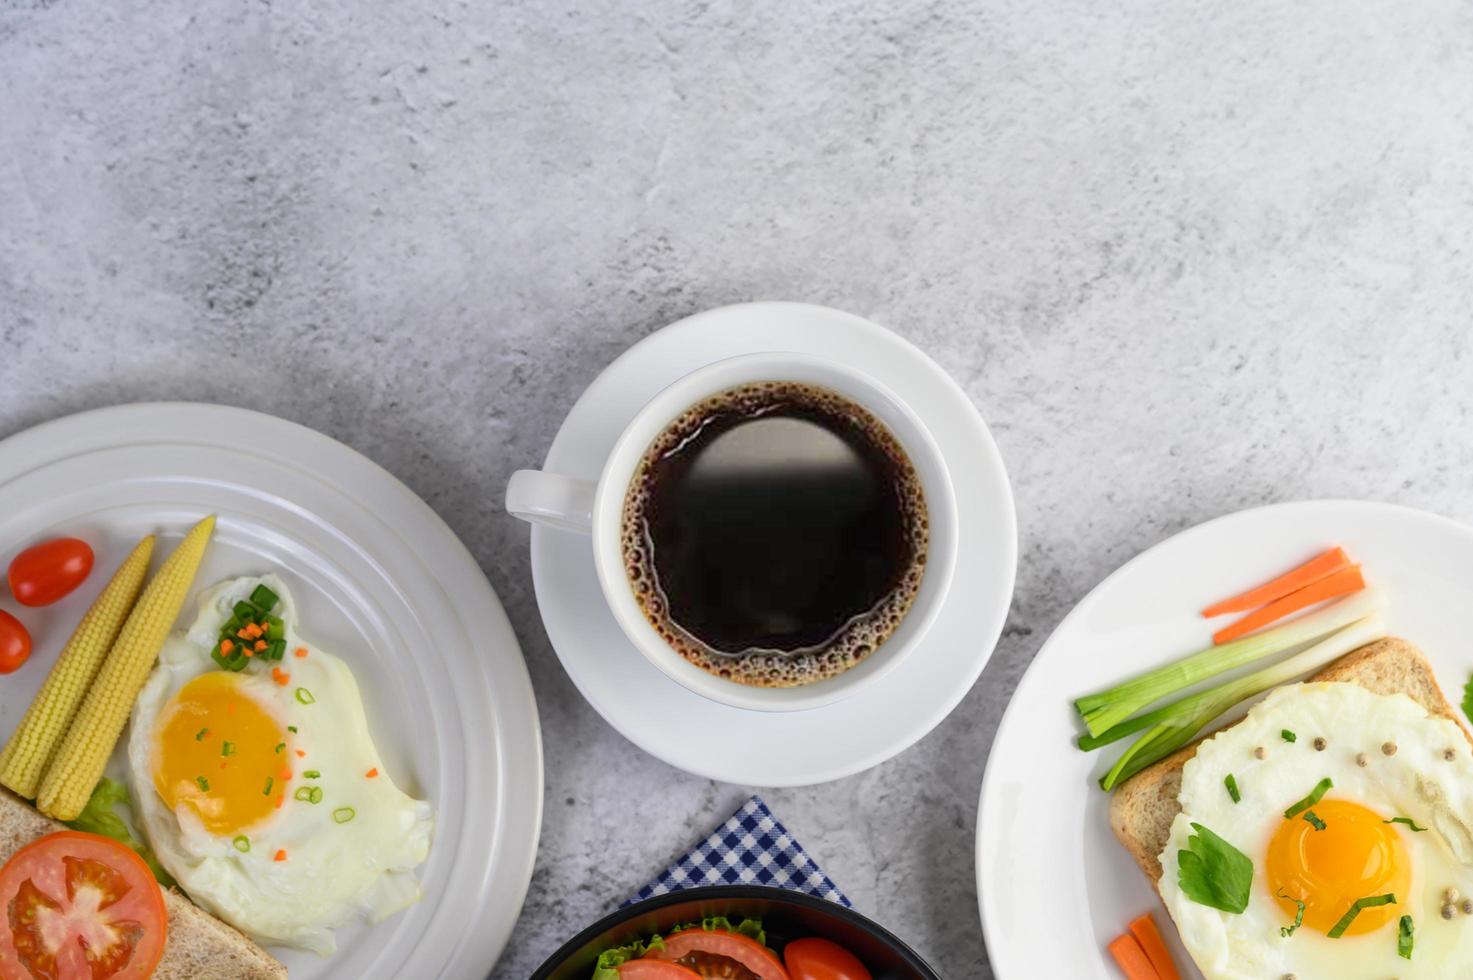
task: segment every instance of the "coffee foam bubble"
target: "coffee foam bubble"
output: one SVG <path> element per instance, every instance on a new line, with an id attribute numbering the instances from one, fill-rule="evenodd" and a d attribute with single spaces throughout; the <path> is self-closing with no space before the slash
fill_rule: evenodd
<path id="1" fill-rule="evenodd" d="M 627 579 L 647 620 L 672 648 L 688 661 L 710 673 L 748 686 L 781 688 L 799 686 L 835 677 L 867 658 L 891 636 L 913 604 L 924 574 L 929 535 L 926 505 L 920 479 L 898 440 L 877 417 L 832 389 L 792 382 L 756 382 L 732 388 L 692 405 L 666 427 L 649 446 L 635 470 L 621 511 L 621 546 Z M 649 499 L 653 465 L 697 434 L 708 418 L 718 411 L 752 412 L 778 399 L 808 405 L 851 420 L 891 459 L 911 548 L 911 561 L 899 584 L 870 609 L 850 620 L 823 643 L 797 651 L 752 651 L 735 655 L 716 650 L 682 628 L 671 616 L 659 584 L 643 514 Z"/>

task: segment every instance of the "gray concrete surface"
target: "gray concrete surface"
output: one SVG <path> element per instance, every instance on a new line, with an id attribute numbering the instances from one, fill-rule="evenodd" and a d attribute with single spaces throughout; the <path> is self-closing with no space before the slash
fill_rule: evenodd
<path id="1" fill-rule="evenodd" d="M 1098 579 L 1140 549 L 1208 517 L 1269 501 L 1329 495 L 1393 500 L 1472 520 L 1473 424 L 1473 8 L 1463 2 L 970 2 L 388 3 L 245 0 L 11 0 L 0 5 L 0 434 L 83 408 L 140 399 L 209 399 L 269 411 L 320 429 L 380 461 L 426 498 L 468 543 L 510 610 L 535 681 L 544 723 L 548 784 L 543 846 L 529 901 L 496 978 L 522 978 L 565 936 L 621 899 L 747 794 L 676 772 L 627 745 L 576 694 L 547 644 L 530 588 L 526 528 L 498 510 L 506 475 L 538 461 L 577 394 L 624 346 L 677 317 L 736 300 L 791 297 L 845 308 L 888 324 L 930 352 L 964 384 L 991 423 L 1014 478 L 1022 534 L 1018 592 L 1008 631 L 983 678 L 939 730 L 892 762 L 835 784 L 764 795 L 859 906 L 907 937 L 950 978 L 991 977 L 977 919 L 971 855 L 977 791 L 994 728 L 1017 679 L 1052 627 Z"/>

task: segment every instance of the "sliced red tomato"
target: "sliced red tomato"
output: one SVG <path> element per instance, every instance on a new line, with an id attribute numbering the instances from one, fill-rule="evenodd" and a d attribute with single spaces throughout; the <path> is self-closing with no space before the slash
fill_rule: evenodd
<path id="1" fill-rule="evenodd" d="M 167 937 L 167 913 L 162 892 L 145 862 L 129 847 L 100 835 L 66 831 L 45 836 L 18 850 L 0 870 L 0 904 L 6 916 L 0 922 L 0 976 L 5 980 L 142 980 L 149 977 L 162 956 Z"/>
<path id="2" fill-rule="evenodd" d="M 729 931 L 692 929 L 663 938 L 664 949 L 649 951 L 645 957 L 669 961 L 688 968 L 704 978 L 738 978 L 742 980 L 791 980 L 776 954 L 751 938 Z"/>
<path id="3" fill-rule="evenodd" d="M 32 648 L 31 637 L 23 624 L 15 617 L 4 610 L 0 610 L 0 674 L 7 674 L 19 668 L 30 656 Z"/>
<path id="4" fill-rule="evenodd" d="M 11 590 L 17 601 L 26 606 L 43 606 L 56 602 L 79 586 L 91 572 L 94 562 L 94 553 L 86 542 L 73 538 L 62 538 L 42 542 L 23 551 L 15 557 L 9 567 L 8 578 Z"/>
<path id="5" fill-rule="evenodd" d="M 642 958 L 629 961 L 619 966 L 618 971 L 621 980 L 700 980 L 700 974 L 681 966 L 667 962 Z"/>
<path id="6" fill-rule="evenodd" d="M 792 980 L 872 980 L 872 976 L 855 955 L 830 940 L 814 937 L 789 942 L 784 949 L 784 960 Z"/>

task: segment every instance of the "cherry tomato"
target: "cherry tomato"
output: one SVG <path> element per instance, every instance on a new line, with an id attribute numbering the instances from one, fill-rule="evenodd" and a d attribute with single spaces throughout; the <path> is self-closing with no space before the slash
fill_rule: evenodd
<path id="1" fill-rule="evenodd" d="M 665 960 L 687 968 L 704 978 L 755 976 L 759 980 L 791 980 L 776 954 L 757 941 L 737 933 L 720 930 L 691 929 L 663 938 L 663 949 L 647 952 L 646 958 Z"/>
<path id="2" fill-rule="evenodd" d="M 805 938 L 788 943 L 784 950 L 784 960 L 793 980 L 872 980 L 871 974 L 854 955 L 842 947 L 828 940 L 820 938 Z"/>
<path id="3" fill-rule="evenodd" d="M 60 538 L 40 543 L 25 550 L 16 556 L 9 567 L 8 578 L 11 590 L 17 601 L 26 606 L 44 606 L 55 602 L 71 592 L 86 579 L 93 567 L 94 557 L 92 549 L 83 541 L 73 538 Z"/>
<path id="4" fill-rule="evenodd" d="M 32 648 L 31 637 L 23 624 L 8 612 L 0 609 L 0 674 L 7 674 L 16 670 L 29 658 Z"/>
<path id="5" fill-rule="evenodd" d="M 145 980 L 162 957 L 167 937 L 167 913 L 162 891 L 144 861 L 130 847 L 100 835 L 66 831 L 47 835 L 18 850 L 0 870 L 0 905 L 9 911 L 0 921 L 0 975 L 67 980 Z"/>

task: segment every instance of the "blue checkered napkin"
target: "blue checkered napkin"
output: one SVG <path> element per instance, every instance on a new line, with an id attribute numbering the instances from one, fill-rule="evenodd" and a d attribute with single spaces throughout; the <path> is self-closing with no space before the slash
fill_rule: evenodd
<path id="1" fill-rule="evenodd" d="M 755 884 L 785 888 L 851 907 L 851 903 L 774 816 L 760 797 L 753 795 L 713 833 L 675 862 L 624 904 L 628 905 L 655 896 L 698 886 Z"/>

